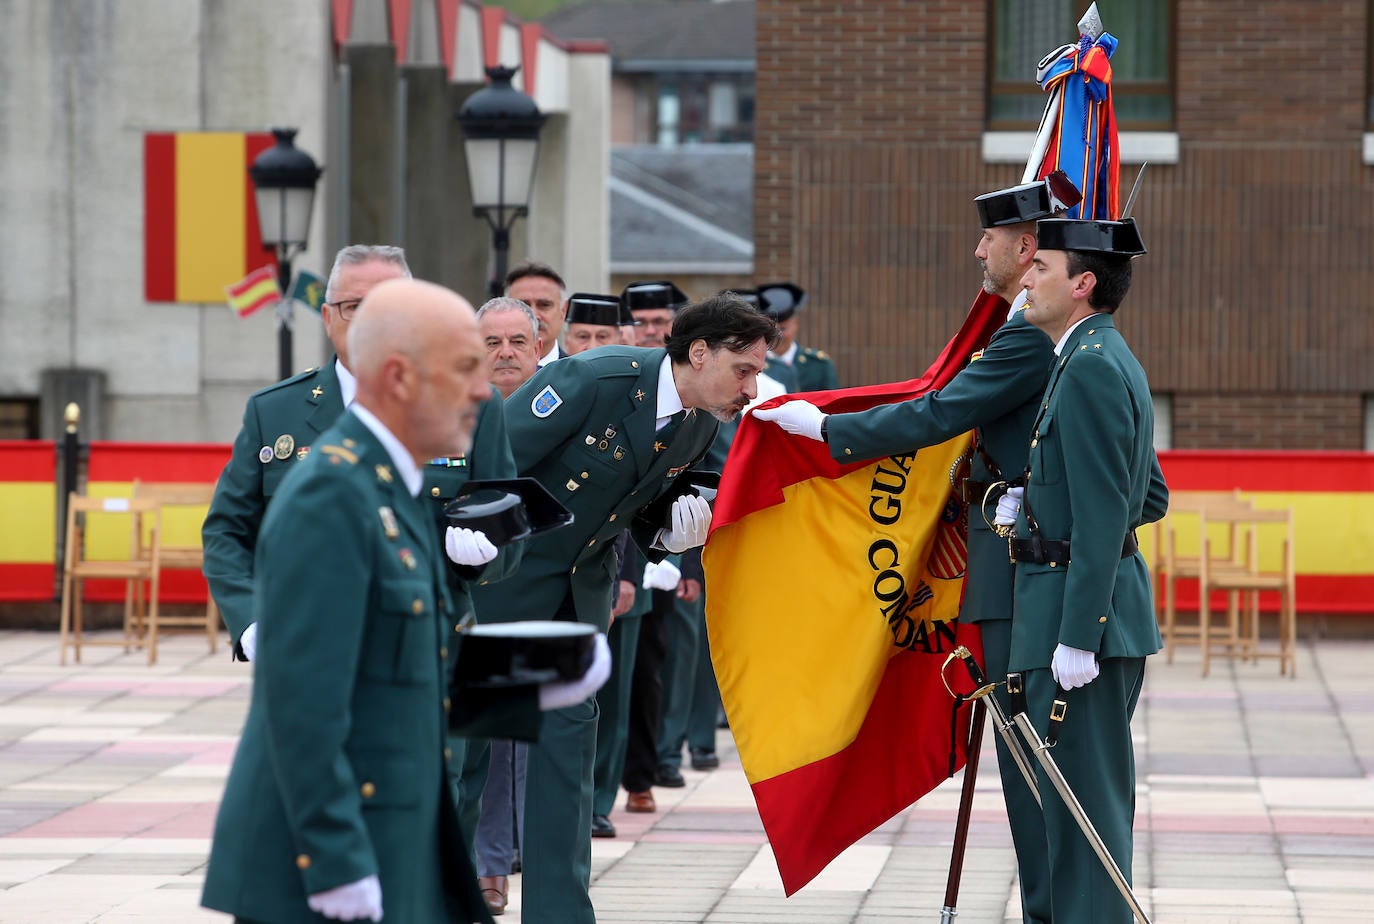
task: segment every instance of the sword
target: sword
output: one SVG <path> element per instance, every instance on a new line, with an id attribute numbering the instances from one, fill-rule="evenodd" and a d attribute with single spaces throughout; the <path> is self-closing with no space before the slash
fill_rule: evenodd
<path id="1" fill-rule="evenodd" d="M 1024 689 L 1020 673 L 1009 673 L 1007 679 L 1008 693 L 1021 701 L 1018 705 L 1022 706 L 1014 717 L 1014 722 L 1040 763 L 1046 774 L 1121 894 L 1131 908 L 1136 918 L 1144 924 L 1151 923 L 1100 835 L 1095 828 L 1049 751 L 1049 746 L 1039 737 L 1024 708 Z"/>
<path id="2" fill-rule="evenodd" d="M 1143 162 L 1140 167 L 1138 173 L 1127 201 L 1120 215 L 1121 220 L 1128 218 L 1141 187 L 1141 181 L 1145 170 L 1148 166 L 1148 162 Z"/>
<path id="3" fill-rule="evenodd" d="M 949 654 L 941 670 L 942 680 L 946 667 L 955 659 L 962 660 L 976 688 L 967 698 L 984 700 L 992 713 L 994 726 L 1001 737 L 1037 803 L 1041 805 L 1041 799 L 1033 770 L 1021 740 L 1014 732 L 1014 723 L 1006 714 L 1001 704 L 992 693 L 997 684 L 988 682 L 980 666 L 968 648 L 960 645 Z M 954 698 L 958 699 L 946 680 L 946 687 Z"/>

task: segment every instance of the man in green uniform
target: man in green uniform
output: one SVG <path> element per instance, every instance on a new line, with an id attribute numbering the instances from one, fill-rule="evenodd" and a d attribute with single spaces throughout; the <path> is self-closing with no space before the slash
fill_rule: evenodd
<path id="1" fill-rule="evenodd" d="M 905 402 L 849 414 L 824 415 L 808 402 L 794 401 L 774 410 L 755 412 L 758 418 L 775 420 L 786 429 L 819 438 L 823 419 L 833 457 L 845 461 L 908 453 L 976 429 L 976 443 L 964 492 L 968 502 L 968 567 L 960 619 L 981 625 L 986 675 L 1000 682 L 1006 675 L 1011 643 L 1013 574 L 1005 540 L 994 531 L 980 509 L 991 484 L 1020 476 L 1025 469 L 1031 429 L 1050 370 L 1052 342 L 1025 319 L 1021 279 L 1036 253 L 1035 222 L 1073 206 L 1078 200 L 1071 187 L 1057 190 L 1044 180 L 983 194 L 974 200 L 983 233 L 974 253 L 983 270 L 983 289 L 1012 305 L 1007 322 L 993 335 L 986 348 L 942 389 Z M 1003 791 L 1019 867 L 1023 921 L 1027 924 L 1048 924 L 1051 920 L 1050 887 L 1040 809 L 1000 735 L 995 739 Z M 1009 710 L 1004 687 L 996 693 Z"/>
<path id="2" fill-rule="evenodd" d="M 459 296 L 436 285 L 397 279 L 375 287 L 349 336 L 357 400 L 282 482 L 256 540 L 252 618 L 258 625 L 253 698 L 217 818 L 202 902 L 245 923 L 334 920 L 406 921 L 488 921 L 466 851 L 461 846 L 444 745 L 448 726 L 464 714 L 464 703 L 450 704 L 443 646 L 455 617 L 443 574 L 443 553 L 421 495 L 424 460 L 466 452 L 489 389 L 473 311 Z M 555 708 L 572 696 L 586 696 L 595 678 L 528 688 L 465 718 L 475 731 L 487 723 L 533 736 L 540 706 Z"/>
<path id="3" fill-rule="evenodd" d="M 348 336 L 357 308 L 374 287 L 387 280 L 411 277 L 402 248 L 383 245 L 349 245 L 338 252 L 327 285 L 321 318 L 336 355 L 330 362 L 259 391 L 249 398 L 230 460 L 221 475 L 203 527 L 204 573 L 234 642 L 234 657 L 251 662 L 256 646 L 256 630 L 251 615 L 255 547 L 262 519 L 285 474 L 305 460 L 322 431 L 331 426 L 354 400 L 357 385 L 352 372 Z M 500 401 L 482 403 L 471 452 L 430 460 L 423 470 L 437 534 L 444 533 L 443 506 L 469 478 L 508 478 L 515 474 Z M 466 586 L 471 582 L 500 580 L 512 573 L 519 561 L 520 543 L 488 554 L 477 550 L 476 537 L 468 535 L 470 562 L 446 569 L 459 623 L 472 610 Z M 486 764 L 468 760 L 464 739 L 456 737 L 451 743 L 458 786 L 467 838 L 473 830 Z M 457 645 L 444 645 L 450 663 L 457 657 Z"/>
<path id="4" fill-rule="evenodd" d="M 779 324 L 780 336 L 777 346 L 770 352 L 768 373 L 788 385 L 789 376 L 795 378 L 796 388 L 790 390 L 804 392 L 836 389 L 840 387 L 833 362 L 825 352 L 801 346 L 797 341 L 800 323 L 799 313 L 806 303 L 807 296 L 804 290 L 790 282 L 762 284 L 757 289 L 760 308 Z"/>
<path id="5" fill-rule="evenodd" d="M 716 297 L 681 311 L 665 349 L 608 346 L 546 365 L 506 402 L 507 419 L 518 470 L 541 481 L 576 517 L 573 525 L 529 541 L 520 571 L 514 580 L 478 590 L 477 605 L 484 618 L 562 618 L 607 627 L 616 580 L 614 543 L 628 525 L 637 545 L 652 561 L 703 544 L 709 527 L 710 507 L 696 494 L 649 507 L 704 456 L 720 421 L 734 418 L 753 396 L 776 325 L 738 299 Z M 596 920 L 589 896 L 592 785 L 597 719 L 596 702 L 590 698 L 575 706 L 547 714 L 539 743 L 530 749 L 522 859 L 524 917 L 530 921 L 587 924 Z"/>
<path id="6" fill-rule="evenodd" d="M 1115 327 L 1114 315 L 1131 284 L 1131 258 L 1146 252 L 1133 221 L 1075 221 L 1055 219 L 1038 222 L 1038 250 L 1023 282 L 1028 291 L 1026 319 L 1050 336 L 1057 358 L 1033 425 L 1024 497 L 1010 545 L 1016 561 L 1014 612 L 1010 668 L 1025 673 L 1028 713 L 1042 736 L 1048 729 L 1052 700 L 1063 698 L 1067 705 L 1053 756 L 1128 882 L 1131 876 L 1135 778 L 1130 722 L 1143 684 L 1145 658 L 1160 648 L 1148 569 L 1136 546 L 1135 529 L 1165 514 L 1168 494 L 1153 447 L 1152 401 L 1146 375 Z M 1039 772 L 1055 924 L 1129 924 L 1133 915 L 1043 771 Z"/>

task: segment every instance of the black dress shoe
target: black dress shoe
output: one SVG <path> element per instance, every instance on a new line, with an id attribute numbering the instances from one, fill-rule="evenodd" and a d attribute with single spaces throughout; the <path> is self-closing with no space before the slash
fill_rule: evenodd
<path id="1" fill-rule="evenodd" d="M 606 815 L 592 815 L 591 836 L 598 838 L 614 838 L 616 835 L 616 830 L 613 824 Z"/>
<path id="2" fill-rule="evenodd" d="M 658 766 L 655 778 L 655 785 L 667 788 L 680 788 L 685 787 L 685 780 L 677 767 L 667 766 Z"/>
<path id="3" fill-rule="evenodd" d="M 719 768 L 719 758 L 714 750 L 703 748 L 690 748 L 690 754 L 691 766 L 693 770 L 701 771 Z"/>

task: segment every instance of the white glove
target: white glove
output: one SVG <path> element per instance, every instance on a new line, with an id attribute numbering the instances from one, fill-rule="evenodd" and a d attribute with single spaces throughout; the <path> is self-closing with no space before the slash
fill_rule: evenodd
<path id="1" fill-rule="evenodd" d="M 827 415 L 819 410 L 814 404 L 804 400 L 794 400 L 772 409 L 752 411 L 754 417 L 767 421 L 774 422 L 788 433 L 801 435 L 817 441 L 822 441 L 821 426 Z"/>
<path id="2" fill-rule="evenodd" d="M 664 549 L 673 553 L 682 553 L 691 548 L 705 545 L 712 517 L 711 507 L 708 501 L 699 495 L 694 494 L 681 496 L 671 506 L 671 529 L 661 532 L 659 542 Z"/>
<path id="3" fill-rule="evenodd" d="M 539 709 L 545 711 L 566 708 L 583 702 L 599 690 L 609 677 L 612 663 L 611 654 L 605 633 L 596 633 L 593 662 L 581 678 L 571 681 L 553 681 L 539 684 Z"/>
<path id="4" fill-rule="evenodd" d="M 1055 680 L 1064 690 L 1072 690 L 1086 685 L 1098 676 L 1100 669 L 1093 652 L 1075 648 L 1059 643 L 1053 653 L 1051 669 Z"/>
<path id="5" fill-rule="evenodd" d="M 327 918 L 346 921 L 365 920 L 380 922 L 383 916 L 381 887 L 377 875 L 370 875 L 361 880 L 308 896 L 307 903 L 311 909 Z"/>
<path id="6" fill-rule="evenodd" d="M 1012 487 L 998 500 L 993 523 L 997 526 L 1013 526 L 1016 521 L 1024 493 L 1024 487 Z"/>
<path id="7" fill-rule="evenodd" d="M 247 628 L 240 637 L 239 644 L 246 661 L 251 662 L 255 661 L 256 647 L 257 624 L 253 621 Z"/>
<path id="8" fill-rule="evenodd" d="M 497 556 L 499 550 L 489 541 L 484 532 L 449 526 L 445 536 L 445 547 L 448 557 L 456 564 L 467 566 L 478 566 L 488 563 Z"/>
<path id="9" fill-rule="evenodd" d="M 644 589 L 667 591 L 675 591 L 681 579 L 681 571 L 671 563 L 666 560 L 658 563 L 650 562 L 646 564 L 642 585 Z"/>

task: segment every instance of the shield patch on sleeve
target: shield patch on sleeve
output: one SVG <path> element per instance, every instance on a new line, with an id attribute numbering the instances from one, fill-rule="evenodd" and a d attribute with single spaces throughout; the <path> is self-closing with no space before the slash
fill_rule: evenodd
<path id="1" fill-rule="evenodd" d="M 548 418 L 564 401 L 551 386 L 547 386 L 536 395 L 531 404 L 533 415 L 539 418 Z"/>

